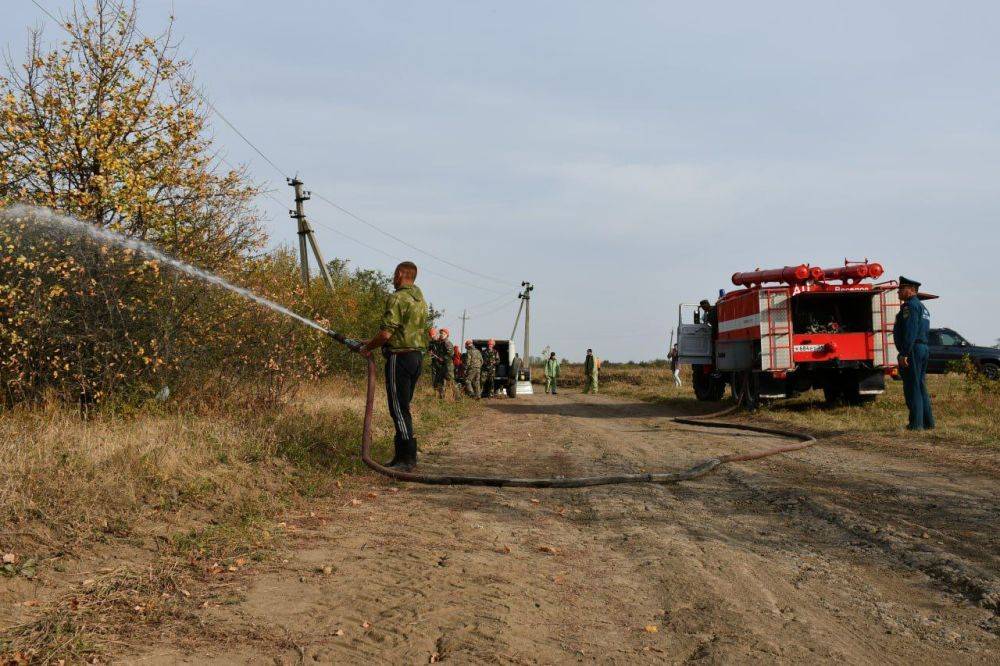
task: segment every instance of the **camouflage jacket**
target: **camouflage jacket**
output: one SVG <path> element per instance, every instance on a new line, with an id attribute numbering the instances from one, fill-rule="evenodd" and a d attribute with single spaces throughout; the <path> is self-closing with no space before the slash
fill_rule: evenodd
<path id="1" fill-rule="evenodd" d="M 483 360 L 483 368 L 486 370 L 494 370 L 500 362 L 499 353 L 494 349 L 487 349 L 482 352 Z"/>
<path id="2" fill-rule="evenodd" d="M 470 372 L 474 370 L 479 370 L 483 364 L 483 357 L 479 350 L 473 347 L 473 348 L 467 351 L 466 355 L 465 364 L 467 372 Z"/>
<path id="3" fill-rule="evenodd" d="M 397 350 L 401 349 L 426 350 L 429 342 L 428 327 L 428 307 L 420 289 L 414 285 L 406 285 L 394 292 L 388 297 L 381 324 L 381 330 L 389 331 L 391 335 L 386 345 L 390 349 Z"/>
<path id="4" fill-rule="evenodd" d="M 435 339 L 430 342 L 428 351 L 432 354 L 431 359 L 432 364 L 437 364 L 444 365 L 447 363 L 451 363 L 454 351 L 454 346 L 450 341 Z"/>

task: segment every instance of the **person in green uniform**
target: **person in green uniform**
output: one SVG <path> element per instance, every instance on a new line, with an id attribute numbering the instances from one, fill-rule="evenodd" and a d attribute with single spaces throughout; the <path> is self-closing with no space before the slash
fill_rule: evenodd
<path id="1" fill-rule="evenodd" d="M 483 363 L 483 358 L 481 353 L 473 344 L 471 340 L 466 340 L 464 344 L 466 351 L 465 365 L 466 379 L 465 386 L 467 394 L 477 400 L 481 398 L 482 390 L 481 375 L 481 371 Z"/>
<path id="2" fill-rule="evenodd" d="M 918 296 L 919 282 L 900 276 L 898 292 L 901 303 L 900 311 L 896 315 L 893 330 L 894 343 L 899 354 L 898 359 L 906 404 L 909 412 L 908 429 L 915 430 L 933 429 L 935 425 L 930 398 L 926 384 L 926 376 L 928 360 L 928 344 L 930 324 L 930 314 Z"/>
<path id="3" fill-rule="evenodd" d="M 432 329 L 432 339 L 430 343 L 430 351 L 433 387 L 442 400 L 445 396 L 446 384 L 453 384 L 454 367 L 451 361 L 453 352 L 453 346 L 448 339 L 447 329 Z"/>
<path id="4" fill-rule="evenodd" d="M 429 345 L 428 324 L 429 309 L 421 291 L 414 283 L 417 276 L 417 267 L 413 262 L 405 261 L 396 266 L 393 277 L 394 293 L 388 297 L 379 330 L 363 347 L 361 353 L 368 358 L 374 350 L 380 350 L 386 360 L 385 377 L 387 400 L 395 431 L 393 459 L 386 465 L 407 472 L 417 465 L 417 446 L 410 408 L 410 403 L 422 369 L 422 358 Z"/>
<path id="5" fill-rule="evenodd" d="M 428 354 L 431 373 L 432 385 L 439 397 L 443 398 L 443 384 L 439 380 L 443 378 L 444 374 L 444 360 L 442 354 L 442 348 L 439 338 L 439 332 L 437 328 L 431 327 L 428 332 L 429 338 L 428 349 L 427 356 Z"/>
<path id="6" fill-rule="evenodd" d="M 500 361 L 499 354 L 495 348 L 495 340 L 489 339 L 487 345 L 487 349 L 483 351 L 482 356 L 483 357 L 482 378 L 483 390 L 486 396 L 491 398 L 496 396 L 496 390 L 495 383 L 497 367 Z"/>
<path id="7" fill-rule="evenodd" d="M 516 399 L 517 395 L 517 385 L 522 366 L 522 361 L 519 354 L 515 353 L 515 357 L 511 360 L 508 381 L 508 394 L 509 398 Z"/>
<path id="8" fill-rule="evenodd" d="M 445 389 L 450 387 L 454 401 L 458 399 L 458 394 L 455 381 L 455 367 L 453 361 L 455 346 L 450 340 L 450 332 L 448 328 L 441 328 L 439 331 L 439 343 L 442 354 L 444 375 L 442 383 L 442 387 L 439 393 L 440 397 L 444 397 Z"/>
<path id="9" fill-rule="evenodd" d="M 560 366 L 559 361 L 557 360 L 555 352 L 551 352 L 549 358 L 544 362 L 543 369 L 545 380 L 545 394 L 550 392 L 554 395 L 557 394 L 557 380 L 559 376 Z"/>
<path id="10" fill-rule="evenodd" d="M 598 393 L 598 381 L 599 365 L 593 353 L 592 349 L 588 349 L 585 360 L 584 369 L 585 380 L 584 393 Z"/>

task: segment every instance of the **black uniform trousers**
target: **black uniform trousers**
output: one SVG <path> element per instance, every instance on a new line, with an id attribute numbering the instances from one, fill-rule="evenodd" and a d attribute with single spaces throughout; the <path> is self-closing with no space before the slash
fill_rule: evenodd
<path id="1" fill-rule="evenodd" d="M 398 444 L 415 438 L 410 407 L 410 403 L 422 369 L 422 351 L 412 351 L 394 353 L 383 347 L 383 354 L 386 358 L 385 379 L 388 407 L 393 420 Z"/>

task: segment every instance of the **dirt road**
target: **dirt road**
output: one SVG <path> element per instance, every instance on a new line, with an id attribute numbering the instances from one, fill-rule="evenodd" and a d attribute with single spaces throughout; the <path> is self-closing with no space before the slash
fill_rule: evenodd
<path id="1" fill-rule="evenodd" d="M 209 610 L 214 625 L 270 638 L 187 652 L 174 647 L 155 647 L 142 663 L 434 663 L 659 663 L 702 662 L 997 663 L 1000 659 L 1000 503 L 996 470 L 962 454 L 938 464 L 902 443 L 892 450 L 824 444 L 802 452 L 729 467 L 701 481 L 671 486 L 616 486 L 585 490 L 539 491 L 401 486 L 397 489 L 372 477 L 342 502 L 301 523 L 287 561 L 250 580 L 241 602 Z M 427 444 L 424 468 L 534 475 L 570 475 L 678 468 L 712 455 L 774 446 L 777 438 L 671 424 L 667 408 L 613 398 L 572 394 L 489 402 L 445 441 Z"/>

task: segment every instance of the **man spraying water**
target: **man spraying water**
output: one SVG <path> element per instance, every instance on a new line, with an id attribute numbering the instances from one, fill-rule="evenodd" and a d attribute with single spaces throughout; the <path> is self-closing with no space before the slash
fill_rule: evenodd
<path id="1" fill-rule="evenodd" d="M 407 261 L 396 266 L 393 278 L 394 293 L 387 300 L 379 332 L 362 346 L 361 353 L 368 358 L 374 350 L 380 349 L 386 359 L 385 380 L 388 406 L 395 427 L 394 456 L 386 466 L 408 472 L 416 466 L 417 448 L 410 409 L 410 403 L 421 372 L 423 356 L 428 347 L 428 308 L 421 291 L 414 283 L 417 275 L 417 265 Z"/>

